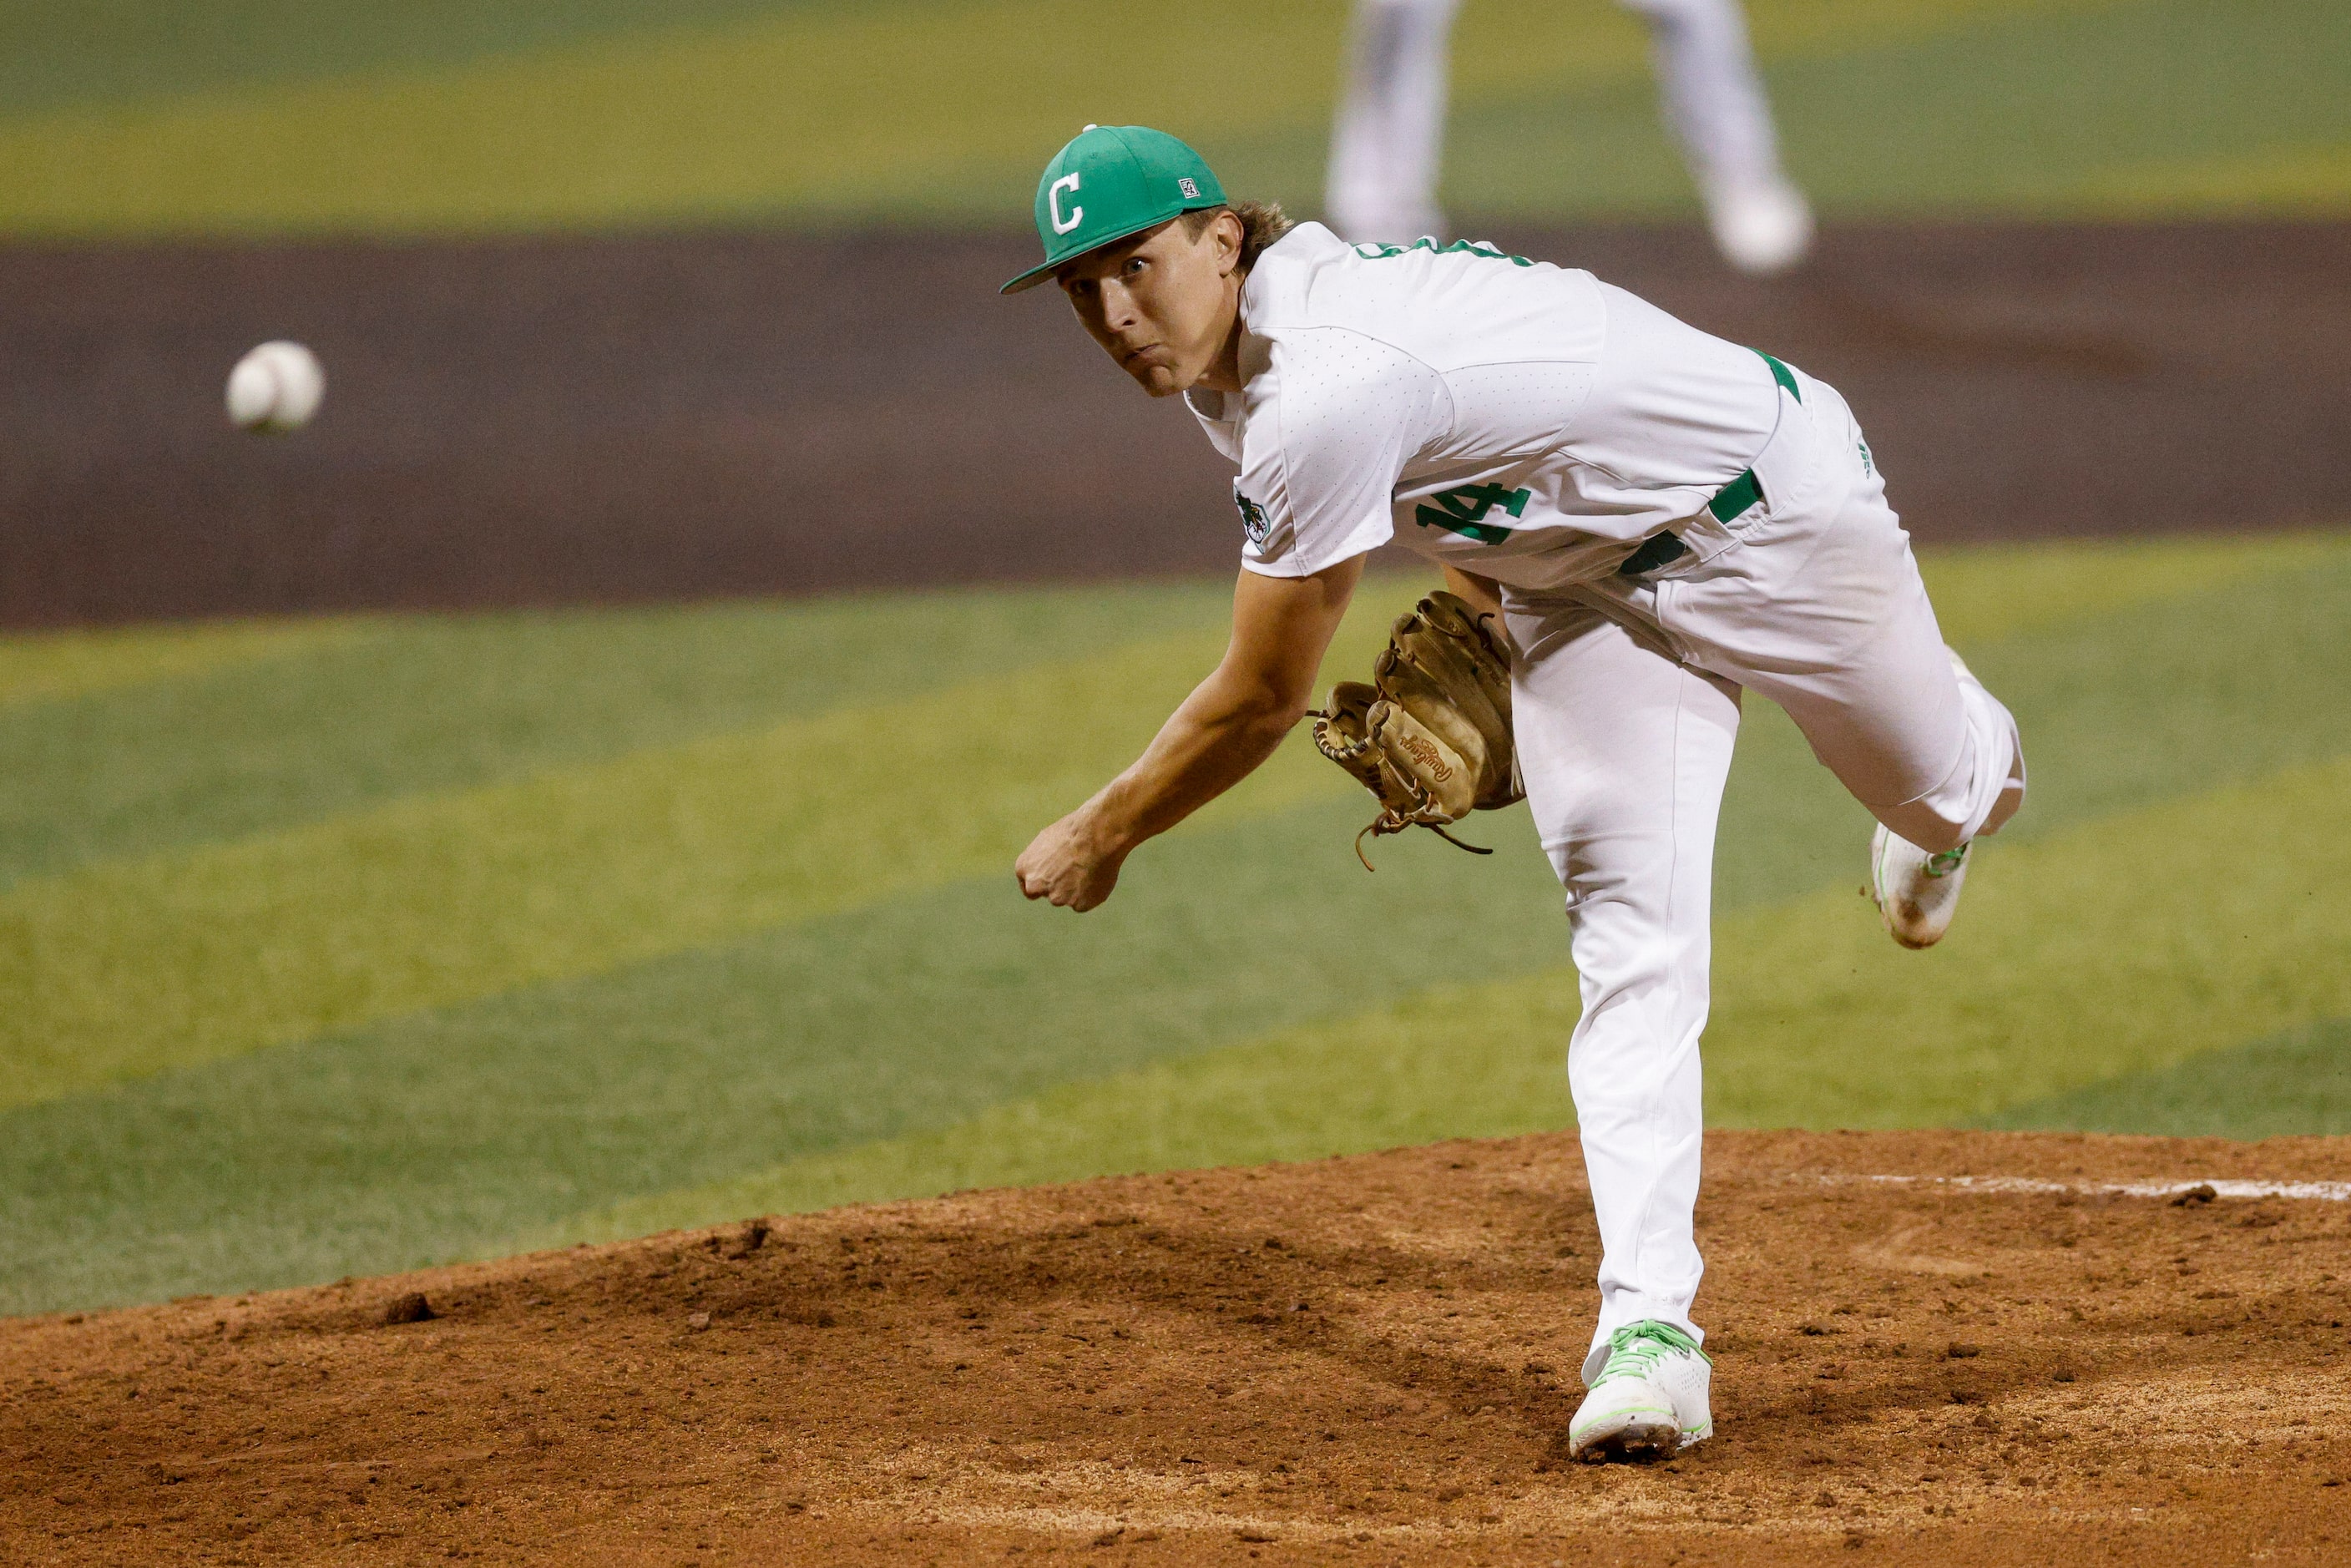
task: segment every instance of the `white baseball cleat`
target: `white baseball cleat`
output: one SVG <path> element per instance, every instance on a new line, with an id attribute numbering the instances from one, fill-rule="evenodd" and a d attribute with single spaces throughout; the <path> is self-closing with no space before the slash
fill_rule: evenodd
<path id="1" fill-rule="evenodd" d="M 1810 250 L 1814 232 L 1813 214 L 1802 193 L 1783 179 L 1726 185 L 1708 191 L 1706 203 L 1710 228 L 1719 250 L 1735 269 L 1752 276 L 1766 277 L 1787 271 L 1803 259 Z"/>
<path id="2" fill-rule="evenodd" d="M 1881 825 L 1876 829 L 1871 844 L 1871 895 L 1891 936 L 1906 948 L 1923 949 L 1941 940 L 1952 923 L 1966 874 L 1970 844 L 1933 854 L 1909 843 Z"/>
<path id="3" fill-rule="evenodd" d="M 1595 1347 L 1595 1359 L 1604 1348 L 1604 1360 L 1596 1375 L 1587 1375 L 1588 1393 L 1570 1424 L 1570 1457 L 1587 1462 L 1667 1458 L 1712 1435 L 1708 1397 L 1711 1363 L 1687 1333 L 1654 1320 L 1631 1324 L 1612 1333 L 1604 1347 Z"/>

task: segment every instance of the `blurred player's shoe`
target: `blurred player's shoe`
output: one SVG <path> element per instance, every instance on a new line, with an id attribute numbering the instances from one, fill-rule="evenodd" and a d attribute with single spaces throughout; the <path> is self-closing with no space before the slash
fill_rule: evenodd
<path id="1" fill-rule="evenodd" d="M 1814 220 L 1804 194 L 1783 179 L 1761 182 L 1728 183 L 1706 192 L 1708 223 L 1719 249 L 1734 268 L 1752 276 L 1770 276 L 1788 270 L 1805 258 L 1813 238 Z"/>
<path id="2" fill-rule="evenodd" d="M 1444 214 L 1434 206 L 1394 205 L 1350 202 L 1333 197 L 1330 225 L 1352 245 L 1409 245 L 1425 236 L 1444 240 L 1450 232 Z"/>
<path id="3" fill-rule="evenodd" d="M 1871 844 L 1871 894 L 1889 934 L 1904 947 L 1923 950 L 1941 939 L 1952 923 L 1966 874 L 1969 844 L 1934 854 L 1911 844 L 1881 825 L 1876 829 Z"/>
<path id="4" fill-rule="evenodd" d="M 1597 1375 L 1587 1374 L 1589 1392 L 1570 1424 L 1570 1456 L 1587 1462 L 1665 1458 L 1712 1435 L 1709 1404 L 1710 1362 L 1689 1334 L 1658 1321 L 1644 1321 L 1616 1330 L 1594 1355 L 1605 1354 Z"/>

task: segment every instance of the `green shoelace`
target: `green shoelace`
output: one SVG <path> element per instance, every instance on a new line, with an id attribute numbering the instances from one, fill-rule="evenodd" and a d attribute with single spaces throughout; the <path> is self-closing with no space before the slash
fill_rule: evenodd
<path id="1" fill-rule="evenodd" d="M 1710 1363 L 1695 1340 L 1686 1333 L 1658 1321 L 1643 1321 L 1614 1331 L 1609 1338 L 1610 1354 L 1594 1385 L 1620 1376 L 1646 1377 L 1663 1356 L 1675 1352 L 1689 1352 Z"/>
<path id="2" fill-rule="evenodd" d="M 1965 862 L 1969 846 L 1964 844 L 1956 849 L 1934 854 L 1928 859 L 1925 864 L 1926 874 L 1932 878 L 1947 877 L 1959 870 Z"/>

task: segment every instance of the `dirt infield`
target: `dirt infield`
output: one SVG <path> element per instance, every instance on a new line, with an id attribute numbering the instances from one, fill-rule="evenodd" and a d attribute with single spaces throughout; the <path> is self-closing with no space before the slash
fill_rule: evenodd
<path id="1" fill-rule="evenodd" d="M 1077 330 L 1050 290 L 999 300 L 993 288 L 1034 250 L 1024 235 L 877 234 L 545 239 L 503 243 L 0 250 L 0 626 L 332 609 L 635 601 L 930 583 L 1230 570 L 1238 546 L 1227 469 L 1180 408 L 1141 398 Z M 1832 228 L 1815 267 L 1780 284 L 1731 277 L 1695 230 L 1660 227 L 1492 234 L 1524 254 L 1591 267 L 1712 330 L 1772 350 L 1839 384 L 1852 398 L 1913 529 L 1928 540 L 2340 521 L 2351 471 L 2351 223 L 1947 226 Z M 297 438 L 256 441 L 225 427 L 219 387 L 237 352 L 278 334 L 317 345 L 330 375 L 326 413 Z"/>
<path id="2" fill-rule="evenodd" d="M 16 1563 L 210 1561 L 953 1563 L 1049 1556 L 1109 1563 L 1452 1563 L 1906 1562 L 1948 1563 L 2343 1561 L 2351 1549 L 2350 1139 L 2228 1144 L 2042 1134 L 1716 1134 L 1703 1224 L 1719 1437 L 1665 1469 L 1578 1467 L 1562 1458 L 1595 1260 L 1588 1199 L 1571 1136 L 1446 1145 L 1300 1166 L 1145 1177 L 856 1209 L 282 1294 L 0 1325 L 0 1557 Z M 2228 1179 L 2335 1184 L 2287 1196 L 2248 1196 Z M 2114 1189 L 2206 1178 L 2218 1193 Z"/>

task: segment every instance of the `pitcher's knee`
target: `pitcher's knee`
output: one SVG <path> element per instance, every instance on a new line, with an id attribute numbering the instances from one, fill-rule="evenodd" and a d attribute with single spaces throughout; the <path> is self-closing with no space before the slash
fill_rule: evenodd
<path id="1" fill-rule="evenodd" d="M 1973 838 L 1997 831 L 2020 806 L 2026 785 L 2021 738 L 2012 716 L 1969 677 L 1962 683 L 1967 719 L 1957 758 L 1938 785 L 1896 806 L 1871 806 L 1872 812 L 1889 831 L 1920 849 L 1934 854 L 1959 848 Z"/>

